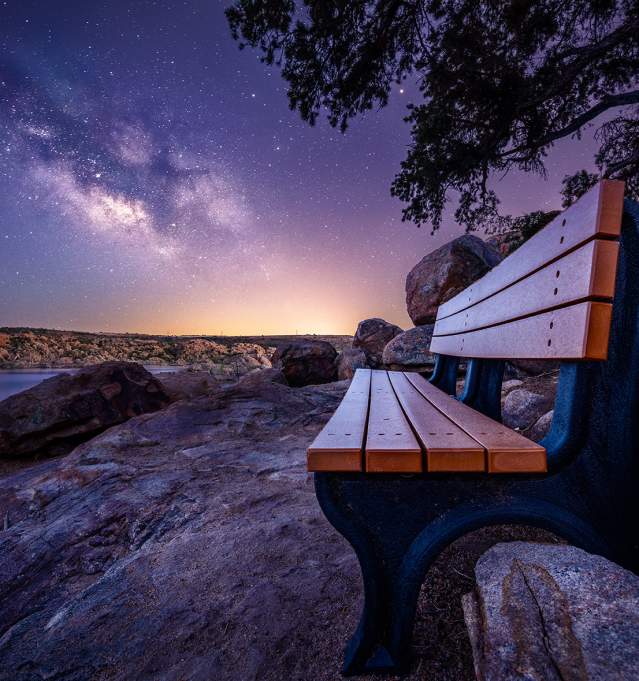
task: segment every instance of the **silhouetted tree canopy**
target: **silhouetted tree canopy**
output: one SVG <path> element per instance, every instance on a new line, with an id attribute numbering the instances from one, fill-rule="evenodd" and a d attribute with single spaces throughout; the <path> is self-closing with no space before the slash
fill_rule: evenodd
<path id="1" fill-rule="evenodd" d="M 324 109 L 331 124 L 345 130 L 350 119 L 371 108 L 386 105 L 393 83 L 414 77 L 419 84 L 420 100 L 408 108 L 413 140 L 390 191 L 406 203 L 403 218 L 438 228 L 447 198 L 453 191 L 460 196 L 455 218 L 471 229 L 496 209 L 498 198 L 487 182 L 491 175 L 501 176 L 512 168 L 544 174 L 544 158 L 554 141 L 576 134 L 606 112 L 596 134 L 600 147 L 595 160 L 602 175 L 629 180 L 636 190 L 639 180 L 639 2 L 635 0 L 438 0 L 304 0 L 239 0 L 226 11 L 233 35 L 241 44 L 259 48 L 266 63 L 279 65 L 288 84 L 289 103 L 312 125 Z"/>
<path id="2" fill-rule="evenodd" d="M 599 179 L 598 174 L 589 172 L 585 170 L 581 170 L 572 175 L 565 176 L 563 180 L 561 193 L 563 198 L 562 203 L 562 207 L 567 208 L 596 184 Z"/>

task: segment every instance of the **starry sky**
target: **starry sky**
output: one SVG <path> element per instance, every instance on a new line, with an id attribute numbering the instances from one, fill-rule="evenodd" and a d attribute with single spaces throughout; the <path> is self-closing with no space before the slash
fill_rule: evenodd
<path id="1" fill-rule="evenodd" d="M 187 334 L 353 333 L 359 319 L 378 315 L 408 329 L 404 297 L 405 275 L 425 254 L 464 231 L 448 217 L 438 234 L 401 221 L 401 204 L 390 196 L 389 186 L 409 143 L 409 129 L 402 119 L 417 93 L 410 85 L 395 87 L 388 106 L 353 122 L 344 136 L 322 120 L 312 129 L 288 109 L 285 85 L 277 70 L 260 63 L 256 51 L 239 50 L 230 37 L 223 11 L 228 2 L 213 0 L 99 0 L 83 1 L 0 0 L 0 326 L 31 326 L 79 330 Z M 547 179 L 513 173 L 495 182 L 505 214 L 560 207 L 558 191 L 563 174 L 592 165 L 593 137 L 588 131 L 581 142 L 564 140 L 549 154 Z"/>

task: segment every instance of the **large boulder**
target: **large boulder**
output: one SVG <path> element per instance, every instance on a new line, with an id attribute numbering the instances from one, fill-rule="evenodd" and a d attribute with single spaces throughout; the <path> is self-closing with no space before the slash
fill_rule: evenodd
<path id="1" fill-rule="evenodd" d="M 495 248 L 475 235 L 467 234 L 451 241 L 425 256 L 409 273 L 406 280 L 406 302 L 409 315 L 416 326 L 434 323 L 439 305 L 453 297 L 482 276 L 501 261 L 501 256 Z"/>
<path id="2" fill-rule="evenodd" d="M 63 453 L 107 428 L 137 415 L 158 410 L 166 406 L 170 401 L 160 382 L 139 364 L 128 362 L 106 362 L 74 373 L 55 376 L 23 392 L 11 396 L 0 403 L 0 457 L 19 457 L 38 453 L 51 454 Z"/>
<path id="3" fill-rule="evenodd" d="M 321 384 L 337 380 L 337 372 L 335 364 L 337 353 L 333 345 L 326 341 L 302 340 L 289 342 L 278 347 L 272 359 L 273 368 L 281 370 L 290 386 L 297 387 L 314 384 Z"/>
<path id="4" fill-rule="evenodd" d="M 554 400 L 554 396 L 550 394 L 542 394 L 537 392 L 533 392 L 524 388 L 516 388 L 508 393 L 504 401 L 502 411 L 502 419 L 504 424 L 510 428 L 519 429 L 527 429 L 537 422 L 538 419 L 552 408 Z"/>
<path id="5" fill-rule="evenodd" d="M 432 368 L 434 361 L 434 357 L 429 351 L 434 325 L 429 324 L 412 328 L 396 336 L 385 346 L 382 357 L 384 365 L 389 369 L 398 370 L 423 370 Z"/>
<path id="6" fill-rule="evenodd" d="M 476 590 L 463 597 L 464 614 L 472 645 L 477 678 L 489 681 L 527 681 L 533 679 L 556 681 L 572 679 L 582 681 L 635 681 L 639 676 L 639 577 L 604 559 L 571 546 L 513 542 L 495 545 L 480 558 L 475 567 Z"/>
<path id="7" fill-rule="evenodd" d="M 351 379 L 358 368 L 366 368 L 369 366 L 367 357 L 364 351 L 359 348 L 347 348 L 337 355 L 336 364 L 337 374 L 338 380 L 347 380 Z"/>
<path id="8" fill-rule="evenodd" d="M 359 322 L 352 344 L 353 348 L 360 348 L 365 352 L 369 366 L 376 368 L 382 366 L 382 359 L 383 351 L 387 344 L 396 336 L 403 332 L 401 328 L 380 318 L 370 318 Z"/>

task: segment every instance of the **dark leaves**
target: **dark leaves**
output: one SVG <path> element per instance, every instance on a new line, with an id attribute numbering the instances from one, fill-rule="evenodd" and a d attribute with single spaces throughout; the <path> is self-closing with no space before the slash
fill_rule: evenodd
<path id="1" fill-rule="evenodd" d="M 405 203 L 404 219 L 438 228 L 451 189 L 460 197 L 455 217 L 472 230 L 497 210 L 498 198 L 487 186 L 488 177 L 514 169 L 544 174 L 544 157 L 555 140 L 575 134 L 605 111 L 622 106 L 624 97 L 639 86 L 639 8 L 634 0 L 500 0 L 420 0 L 410 3 L 393 0 L 306 0 L 304 4 L 271 0 L 240 0 L 226 11 L 233 37 L 261 50 L 267 63 L 281 63 L 291 107 L 312 124 L 324 109 L 331 124 L 345 130 L 351 119 L 372 108 L 386 105 L 392 84 L 411 76 L 417 77 L 423 100 L 411 108 L 406 119 L 411 126 L 412 143 L 390 190 Z M 639 184 L 639 127 L 636 98 L 619 115 L 599 128 L 600 149 L 596 161 L 603 175 L 625 179 L 632 186 Z"/>

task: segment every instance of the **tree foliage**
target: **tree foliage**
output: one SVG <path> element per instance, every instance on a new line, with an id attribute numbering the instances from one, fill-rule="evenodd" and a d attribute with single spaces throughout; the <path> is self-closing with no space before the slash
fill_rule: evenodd
<path id="1" fill-rule="evenodd" d="M 581 170 L 574 174 L 565 176 L 562 182 L 562 187 L 561 194 L 563 198 L 562 203 L 562 207 L 566 208 L 570 206 L 596 184 L 599 179 L 599 175 L 585 170 Z"/>
<path id="2" fill-rule="evenodd" d="M 453 191 L 459 196 L 456 218 L 471 229 L 497 208 L 498 198 L 488 179 L 516 169 L 544 174 L 544 159 L 555 140 L 574 135 L 579 137 L 583 128 L 608 111 L 596 134 L 600 145 L 595 161 L 603 176 L 622 178 L 637 186 L 639 174 L 639 9 L 638 0 L 303 0 L 238 0 L 226 11 L 233 36 L 242 44 L 258 48 L 267 63 L 279 65 L 288 84 L 289 103 L 312 125 L 324 109 L 331 124 L 345 130 L 350 120 L 369 109 L 386 105 L 393 84 L 413 77 L 419 85 L 418 99 L 405 118 L 411 127 L 412 143 L 390 190 L 405 203 L 403 219 L 439 226 L 446 201 Z"/>

